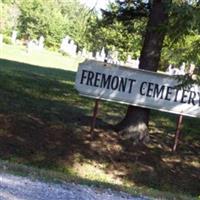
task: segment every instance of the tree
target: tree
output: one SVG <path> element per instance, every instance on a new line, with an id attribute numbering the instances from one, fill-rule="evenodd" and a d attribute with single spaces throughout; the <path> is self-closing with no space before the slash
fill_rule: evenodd
<path id="1" fill-rule="evenodd" d="M 119 53 L 117 57 L 121 60 L 127 60 L 128 55 L 131 55 L 135 59 L 139 57 L 142 45 L 142 36 L 144 32 L 144 28 L 146 23 L 146 18 L 130 20 L 126 23 L 125 21 L 121 21 L 115 18 L 113 18 L 104 14 L 102 18 L 94 12 L 94 15 L 90 18 L 88 27 L 86 32 L 87 44 L 88 49 L 93 52 L 101 51 L 103 47 L 107 52 L 112 51 L 116 51 Z M 108 5 L 109 12 L 115 13 L 118 9 L 118 5 L 114 2 Z"/>
<path id="2" fill-rule="evenodd" d="M 93 15 L 92 11 L 90 11 L 89 7 L 88 9 L 85 5 L 81 4 L 79 0 L 68 0 L 62 1 L 64 0 L 58 0 L 58 3 L 60 7 L 62 15 L 66 24 L 65 25 L 65 33 L 71 37 L 77 44 L 80 48 L 87 46 L 86 41 L 86 36 L 85 36 L 88 25 L 91 15 Z"/>
<path id="3" fill-rule="evenodd" d="M 168 21 L 168 17 L 167 4 L 171 2 L 165 1 L 154 0 L 151 6 L 148 24 L 147 25 L 146 32 L 142 49 L 141 53 L 140 60 L 139 68 L 152 71 L 157 71 L 159 64 L 161 52 L 162 47 L 166 31 L 160 27 L 165 26 Z M 148 129 L 149 115 L 150 110 L 133 106 L 129 106 L 125 117 L 117 126 L 117 130 L 121 132 L 127 138 L 133 137 L 136 143 L 137 142 L 141 141 L 146 143 L 149 139 Z"/>
<path id="4" fill-rule="evenodd" d="M 17 5 L 13 3 L 13 0 L 3 0 L 5 1 L 0 1 L 1 15 L 0 26 L 0 33 L 3 33 L 7 35 L 10 35 L 13 29 L 16 29 L 18 21 L 18 16 L 19 18 L 20 13 L 19 9 Z"/>
<path id="5" fill-rule="evenodd" d="M 175 65 L 179 65 L 183 62 L 190 64 L 191 62 L 198 66 L 200 65 L 199 47 L 200 39 L 200 25 L 199 21 L 200 17 L 200 6 L 197 5 L 197 1 L 190 1 L 189 4 L 186 0 L 183 4 L 179 1 L 176 1 L 173 5 L 171 9 L 171 15 L 169 20 L 167 36 L 164 42 L 164 47 L 162 51 L 162 55 L 161 60 L 163 62 L 167 61 Z"/>
<path id="6" fill-rule="evenodd" d="M 45 36 L 46 40 L 45 39 L 47 46 L 58 45 L 59 42 L 60 44 L 60 40 L 64 35 L 64 31 L 63 27 L 65 27 L 65 22 L 60 12 L 59 8 L 54 1 L 46 0 L 48 1 L 38 0 L 28 0 L 30 1 L 21 0 L 20 4 L 20 8 L 21 14 L 19 18 L 19 22 L 18 27 L 20 31 L 21 36 L 24 37 L 30 37 L 31 39 L 35 39 L 39 37 L 41 35 Z"/>
<path id="7" fill-rule="evenodd" d="M 188 17 L 188 13 L 195 10 L 197 19 L 199 14 L 196 9 L 199 8 L 197 1 L 181 1 L 177 0 L 173 4 L 171 0 L 153 0 L 148 2 L 146 1 L 136 0 L 132 1 L 128 0 L 126 1 L 117 1 L 119 8 L 116 12 L 103 11 L 104 17 L 110 20 L 115 19 L 126 22 L 132 19 L 144 17 L 148 17 L 148 22 L 146 28 L 146 32 L 144 37 L 143 44 L 140 56 L 140 61 L 139 68 L 151 71 L 157 71 L 159 66 L 160 59 L 165 37 L 168 33 L 169 21 L 173 25 L 180 28 L 176 33 L 172 28 L 171 32 L 174 38 L 179 38 L 187 34 L 193 28 L 194 24 Z M 123 135 L 125 139 L 133 139 L 135 143 L 142 142 L 146 143 L 149 139 L 148 127 L 149 117 L 150 110 L 138 107 L 129 106 L 126 114 L 123 120 L 116 126 L 116 130 Z M 184 26 L 186 22 L 190 26 L 184 27 Z M 177 17 L 178 14 L 181 14 L 182 18 Z M 184 10 L 182 11 L 181 9 L 184 5 Z M 187 20 L 185 22 L 185 16 Z"/>
<path id="8" fill-rule="evenodd" d="M 82 5 L 78 0 L 74 1 L 70 0 L 45 0 L 47 1 L 39 0 L 30 0 L 28 1 L 24 0 L 20 0 L 19 6 L 21 13 L 19 20 L 18 27 L 20 31 L 21 37 L 35 39 L 42 35 L 46 37 L 45 42 L 47 46 L 52 47 L 52 46 L 57 47 L 59 46 L 61 39 L 67 35 L 71 37 L 79 46 L 85 46 L 85 40 L 84 36 L 88 21 L 89 9 Z"/>

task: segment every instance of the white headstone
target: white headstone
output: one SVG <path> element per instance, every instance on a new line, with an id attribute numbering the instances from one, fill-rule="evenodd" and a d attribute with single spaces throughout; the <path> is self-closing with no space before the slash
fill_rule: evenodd
<path id="1" fill-rule="evenodd" d="M 128 63 L 131 63 L 132 62 L 132 58 L 131 55 L 128 55 L 127 60 Z"/>
<path id="2" fill-rule="evenodd" d="M 96 52 L 95 59 L 99 61 L 101 60 L 101 57 L 100 52 Z"/>
<path id="3" fill-rule="evenodd" d="M 0 34 L 0 47 L 2 47 L 3 43 L 3 34 Z"/>
<path id="4" fill-rule="evenodd" d="M 66 36 L 66 37 L 62 39 L 60 47 L 60 50 L 63 52 L 73 56 L 76 55 L 77 50 L 77 46 L 72 39 L 68 36 Z"/>
<path id="5" fill-rule="evenodd" d="M 44 37 L 42 36 L 41 35 L 38 41 L 38 47 L 41 51 L 43 49 L 44 45 Z"/>
<path id="6" fill-rule="evenodd" d="M 185 62 L 183 62 L 179 69 L 179 74 L 177 75 L 185 75 Z"/>
<path id="7" fill-rule="evenodd" d="M 139 68 L 139 59 L 137 58 L 136 60 L 132 59 L 131 55 L 128 55 L 127 60 L 125 64 L 127 66 L 134 68 Z"/>
<path id="8" fill-rule="evenodd" d="M 112 55 L 114 65 L 115 64 L 119 64 L 119 62 L 118 58 L 119 52 L 118 51 L 114 51 Z"/>
<path id="9" fill-rule="evenodd" d="M 12 33 L 11 41 L 13 45 L 14 43 L 15 45 L 17 36 L 17 31 L 14 30 Z"/>
<path id="10" fill-rule="evenodd" d="M 87 52 L 86 48 L 83 48 L 82 51 L 82 56 L 85 57 L 86 57 L 87 53 Z"/>
<path id="11" fill-rule="evenodd" d="M 105 59 L 106 55 L 104 47 L 103 47 L 100 54 L 103 59 Z"/>
<path id="12" fill-rule="evenodd" d="M 191 75 L 193 74 L 195 69 L 195 65 L 192 63 L 191 62 L 188 73 Z"/>
<path id="13" fill-rule="evenodd" d="M 69 40 L 69 38 L 67 35 L 66 37 L 62 39 L 61 43 L 60 48 L 61 51 L 67 53 L 67 48 Z"/>
<path id="14" fill-rule="evenodd" d="M 81 56 L 82 54 L 82 52 L 80 51 L 78 51 L 78 56 Z"/>
<path id="15" fill-rule="evenodd" d="M 180 75 L 180 70 L 181 69 L 177 68 L 174 67 L 170 64 L 166 72 L 167 74 L 172 75 Z"/>
<path id="16" fill-rule="evenodd" d="M 88 59 L 92 59 L 93 57 L 93 53 L 92 52 L 88 52 L 87 57 Z"/>
<path id="17" fill-rule="evenodd" d="M 166 72 L 167 74 L 172 75 L 173 73 L 173 69 L 172 64 L 170 64 L 167 69 Z"/>
<path id="18" fill-rule="evenodd" d="M 118 51 L 109 51 L 108 54 L 107 58 L 107 62 L 111 64 L 118 64 L 116 65 L 120 64 L 120 61 L 118 59 L 118 53 L 119 55 Z"/>

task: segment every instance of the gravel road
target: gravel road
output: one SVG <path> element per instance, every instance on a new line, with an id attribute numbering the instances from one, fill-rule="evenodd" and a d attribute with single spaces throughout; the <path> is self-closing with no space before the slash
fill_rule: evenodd
<path id="1" fill-rule="evenodd" d="M 147 200 L 150 198 L 142 197 L 134 197 L 122 192 L 115 192 L 109 189 L 104 190 L 96 189 L 92 187 L 86 186 L 70 183 L 63 184 L 47 183 L 29 179 L 24 177 L 20 177 L 7 174 L 0 173 L 0 200 Z"/>

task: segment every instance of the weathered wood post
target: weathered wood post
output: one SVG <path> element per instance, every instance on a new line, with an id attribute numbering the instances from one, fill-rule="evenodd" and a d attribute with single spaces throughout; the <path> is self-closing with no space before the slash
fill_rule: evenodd
<path id="1" fill-rule="evenodd" d="M 96 118 L 98 113 L 99 103 L 99 99 L 95 99 L 95 105 L 94 106 L 92 119 L 91 123 L 90 134 L 94 135 L 93 134 L 96 123 Z"/>
<path id="2" fill-rule="evenodd" d="M 177 148 L 178 142 L 179 144 L 179 139 L 180 135 L 181 127 L 183 120 L 183 115 L 179 115 L 178 119 L 177 120 L 177 126 L 175 135 L 175 139 L 172 151 L 175 152 Z"/>

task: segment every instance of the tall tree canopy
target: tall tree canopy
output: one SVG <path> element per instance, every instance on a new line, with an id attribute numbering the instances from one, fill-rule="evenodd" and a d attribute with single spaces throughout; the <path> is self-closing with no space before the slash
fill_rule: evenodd
<path id="1" fill-rule="evenodd" d="M 91 10 L 82 4 L 81 4 L 79 0 L 32 0 L 0 0 L 0 6 L 4 9 L 2 9 L 0 25 L 0 32 L 5 34 L 10 35 L 13 29 L 18 30 L 18 37 L 23 38 L 37 39 L 41 35 L 45 36 L 45 41 L 46 45 L 50 47 L 55 46 L 59 46 L 61 40 L 64 36 L 68 35 L 81 47 L 87 46 L 86 43 L 85 31 L 88 26 L 90 16 L 95 14 L 89 11 Z"/>
<path id="2" fill-rule="evenodd" d="M 168 56 L 169 62 L 176 59 L 172 58 L 172 54 L 170 58 L 170 51 L 173 47 L 174 52 L 180 50 L 180 46 L 184 50 L 178 55 L 180 58 L 184 51 L 184 53 L 191 56 L 189 59 L 199 64 L 199 54 L 195 48 L 186 51 L 183 47 L 186 42 L 190 45 L 198 46 L 199 43 L 200 13 L 199 1 L 186 1 L 177 0 L 172 2 L 171 0 L 151 0 L 147 1 L 137 0 L 116 0 L 117 9 L 103 11 L 103 16 L 106 24 L 110 24 L 115 20 L 119 21 L 128 26 L 131 26 L 133 22 L 137 19 L 147 18 L 148 22 L 147 22 L 145 34 L 144 33 L 142 48 L 140 55 L 140 61 L 139 68 L 152 71 L 157 71 L 160 65 L 161 58 L 165 60 Z M 116 126 L 116 130 L 120 132 L 124 137 L 128 139 L 132 138 L 136 143 L 141 142 L 147 142 L 149 139 L 148 129 L 149 115 L 150 110 L 137 107 L 129 106 L 124 119 Z M 179 62 L 184 60 L 179 58 Z M 184 59 L 188 59 L 186 55 Z"/>
<path id="3" fill-rule="evenodd" d="M 196 50 L 199 49 L 199 32 L 200 22 L 199 1 L 185 1 L 177 0 L 172 3 L 168 4 L 169 20 L 167 26 L 162 26 L 161 29 L 166 32 L 165 35 L 166 35 L 163 46 L 161 60 L 163 65 L 164 61 L 179 65 L 182 61 L 194 62 L 197 66 L 200 64 L 199 55 Z M 139 32 L 138 36 L 144 39 L 145 25 L 149 17 L 153 1 L 132 0 L 126 1 L 117 1 L 111 6 L 107 10 L 103 10 L 103 17 L 102 22 L 104 26 L 109 28 L 111 26 L 117 21 L 123 23 L 124 29 L 128 30 L 130 34 L 135 35 Z M 133 46 L 132 51 L 137 51 L 136 46 Z M 112 28 L 113 32 L 117 29 Z M 136 26 L 139 22 L 140 26 Z M 119 38 L 115 38 L 116 41 Z M 136 42 L 133 40 L 133 44 Z"/>

